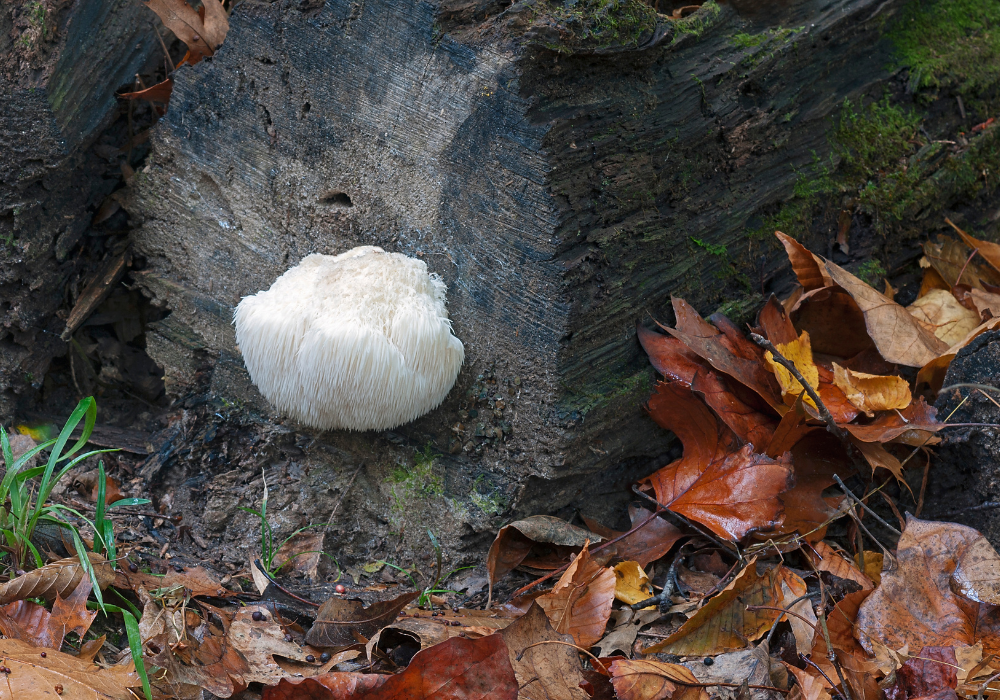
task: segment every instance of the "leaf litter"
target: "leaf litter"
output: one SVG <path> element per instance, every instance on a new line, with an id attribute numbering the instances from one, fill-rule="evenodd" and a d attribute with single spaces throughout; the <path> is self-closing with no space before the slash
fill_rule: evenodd
<path id="1" fill-rule="evenodd" d="M 719 314 L 705 319 L 681 299 L 673 299 L 674 326 L 639 327 L 638 340 L 661 376 L 645 407 L 657 425 L 679 436 L 682 457 L 637 481 L 626 532 L 584 518 L 578 523 L 546 515 L 523 518 L 500 529 L 485 561 L 491 596 L 485 610 L 460 609 L 445 590 L 385 591 L 362 602 L 345 590 L 320 603 L 298 598 L 265 576 L 256 594 L 218 581 L 204 568 L 169 567 L 163 576 L 140 570 L 119 556 L 62 559 L 15 577 L 0 588 L 0 673 L 18 694 L 141 698 L 146 675 L 150 697 L 231 697 L 249 689 L 269 700 L 311 698 L 482 698 L 662 700 L 751 699 L 854 700 L 975 697 L 1000 691 L 1000 556 L 980 533 L 968 527 L 904 516 L 891 497 L 884 497 L 899 522 L 886 522 L 871 509 L 893 479 L 912 489 L 912 473 L 928 466 L 924 452 L 948 426 L 928 402 L 927 377 L 940 377 L 960 348 L 996 324 L 1000 254 L 967 234 L 926 246 L 921 297 L 908 307 L 779 233 L 801 286 L 785 301 L 772 298 L 763 306 L 751 337 Z M 94 586 L 120 591 L 135 611 L 137 645 L 114 660 L 103 655 L 103 638 L 89 631 L 98 612 L 89 601 Z M 163 21 L 188 44 L 192 62 L 216 49 L 226 33 L 215 12 L 176 9 Z M 323 537 L 304 531 L 275 549 L 272 572 L 310 576 L 318 564 Z M 516 572 L 540 577 L 507 600 L 492 601 L 498 584 Z M 111 506 L 107 483 L 99 490 L 85 483 L 87 500 Z M 985 264 L 959 266 L 970 254 L 975 244 Z"/>

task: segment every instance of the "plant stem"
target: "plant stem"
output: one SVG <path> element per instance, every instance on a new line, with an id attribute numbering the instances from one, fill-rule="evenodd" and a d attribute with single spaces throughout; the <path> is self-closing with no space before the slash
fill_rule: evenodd
<path id="1" fill-rule="evenodd" d="M 855 504 L 865 510 L 877 521 L 899 537 L 901 537 L 902 532 L 891 525 L 883 519 L 869 507 L 850 490 L 846 486 L 840 477 L 834 473 L 833 478 L 846 496 Z"/>

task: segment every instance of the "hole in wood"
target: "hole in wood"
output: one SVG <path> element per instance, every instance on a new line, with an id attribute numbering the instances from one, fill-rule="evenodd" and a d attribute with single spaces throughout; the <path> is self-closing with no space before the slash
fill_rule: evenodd
<path id="1" fill-rule="evenodd" d="M 332 206 L 347 207 L 352 207 L 353 203 L 349 195 L 340 191 L 330 191 L 320 197 L 320 203 Z"/>

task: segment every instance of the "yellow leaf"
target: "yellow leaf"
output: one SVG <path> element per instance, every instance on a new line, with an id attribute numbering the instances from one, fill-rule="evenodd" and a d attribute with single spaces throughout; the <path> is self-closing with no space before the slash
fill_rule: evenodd
<path id="1" fill-rule="evenodd" d="M 615 598 L 628 605 L 632 605 L 648 599 L 654 595 L 649 577 L 638 563 L 634 561 L 624 561 L 614 567 L 616 579 L 615 588 Z"/>
<path id="2" fill-rule="evenodd" d="M 938 338 L 951 346 L 961 340 L 982 321 L 978 313 L 963 306 L 949 290 L 933 289 L 906 308 L 911 314 Z"/>
<path id="3" fill-rule="evenodd" d="M 792 362 L 811 386 L 815 389 L 819 386 L 819 372 L 813 361 L 810 338 L 808 332 L 803 331 L 798 339 L 784 344 L 779 344 L 775 346 L 779 353 Z M 801 383 L 784 367 L 773 360 L 772 352 L 765 352 L 765 358 L 776 377 L 780 386 L 783 398 L 790 406 L 805 390 Z M 817 408 L 813 400 L 806 393 L 802 399 L 813 408 Z"/>
<path id="4" fill-rule="evenodd" d="M 884 556 L 881 552 L 863 551 L 864 561 L 862 562 L 859 554 L 854 555 L 854 559 L 858 566 L 867 577 L 873 581 L 876 586 L 880 584 L 883 565 Z"/>
<path id="5" fill-rule="evenodd" d="M 870 416 L 876 411 L 880 411 L 906 408 L 912 400 L 911 392 L 908 384 L 902 377 L 877 375 L 851 371 L 833 362 L 835 384 L 847 397 L 852 404 Z"/>

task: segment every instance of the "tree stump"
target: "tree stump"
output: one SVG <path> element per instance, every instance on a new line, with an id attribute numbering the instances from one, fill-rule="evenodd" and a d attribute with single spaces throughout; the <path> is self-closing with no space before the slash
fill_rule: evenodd
<path id="1" fill-rule="evenodd" d="M 449 285 L 448 307 L 467 359 L 456 386 L 439 410 L 388 434 L 313 433 L 291 423 L 282 428 L 326 445 L 327 454 L 313 457 L 341 487 L 363 463 L 354 534 L 359 540 L 395 530 L 384 517 L 394 499 L 393 468 L 429 446 L 444 485 L 433 508 L 402 508 L 417 525 L 424 516 L 457 547 L 483 543 L 499 512 L 532 513 L 576 508 L 609 522 L 622 515 L 630 483 L 669 461 L 672 442 L 640 408 L 656 379 L 635 338 L 635 323 L 663 313 L 672 293 L 710 310 L 726 297 L 751 307 L 786 260 L 778 248 L 744 234 L 753 217 L 793 193 L 799 170 L 827 154 L 829 122 L 845 100 L 884 83 L 891 54 L 884 27 L 901 5 L 898 0 L 707 4 L 691 16 L 670 20 L 638 0 L 619 0 L 600 10 L 585 0 L 571 7 L 542 0 L 457 2 L 246 0 L 234 13 L 226 42 L 212 59 L 177 71 L 170 107 L 153 138 L 153 157 L 133 183 L 129 211 L 141 221 L 134 247 L 147 266 L 133 277 L 168 315 L 147 332 L 148 353 L 164 368 L 168 391 L 177 397 L 216 396 L 273 425 L 282 423 L 252 387 L 234 340 L 232 312 L 241 298 L 265 288 L 309 253 L 335 254 L 363 244 L 422 258 Z M 483 505 L 482 482 L 498 497 Z"/>
<path id="2" fill-rule="evenodd" d="M 39 387 L 52 358 L 66 353 L 66 344 L 58 338 L 65 323 L 52 315 L 64 300 L 66 281 L 79 269 L 69 256 L 88 228 L 95 202 L 99 203 L 116 184 L 104 175 L 108 164 L 87 149 L 117 112 L 115 92 L 143 68 L 158 43 L 146 9 L 130 0 L 84 0 L 74 3 L 17 0 L 4 5 L 0 17 L 0 261 L 0 416 L 9 419 L 18 394 Z"/>

